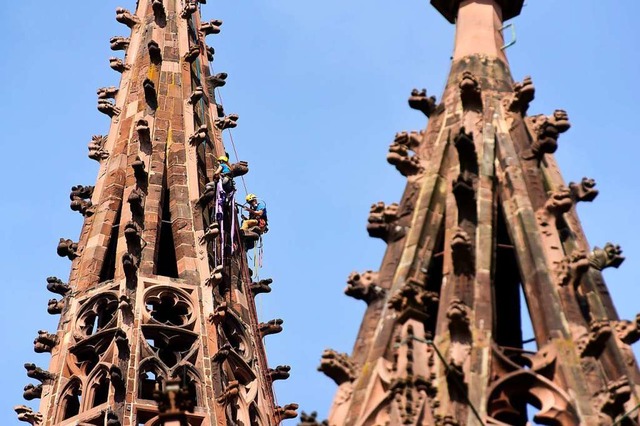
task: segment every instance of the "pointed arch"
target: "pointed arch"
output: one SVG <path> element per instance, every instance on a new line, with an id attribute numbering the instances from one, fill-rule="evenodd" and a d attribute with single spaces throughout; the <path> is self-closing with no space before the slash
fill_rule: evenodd
<path id="1" fill-rule="evenodd" d="M 140 399 L 153 400 L 153 394 L 156 384 L 162 384 L 168 376 L 167 372 L 163 369 L 157 359 L 153 358 L 147 358 L 140 363 L 140 367 L 138 369 L 138 384 L 137 397 Z"/>
<path id="2" fill-rule="evenodd" d="M 192 364 L 182 363 L 171 370 L 171 378 L 178 378 L 182 380 L 183 385 L 186 385 L 189 390 L 189 393 L 193 400 L 196 406 L 201 405 L 204 400 L 204 396 L 201 391 L 202 377 L 196 368 Z"/>
<path id="3" fill-rule="evenodd" d="M 85 403 L 85 407 L 87 410 L 102 404 L 108 402 L 110 389 L 109 368 L 107 365 L 101 363 L 95 368 L 93 373 L 87 381 L 87 389 Z"/>
<path id="4" fill-rule="evenodd" d="M 78 377 L 74 376 L 69 381 L 60 394 L 61 395 L 58 401 L 58 412 L 56 417 L 60 422 L 71 418 L 80 413 L 82 404 L 82 381 Z"/>

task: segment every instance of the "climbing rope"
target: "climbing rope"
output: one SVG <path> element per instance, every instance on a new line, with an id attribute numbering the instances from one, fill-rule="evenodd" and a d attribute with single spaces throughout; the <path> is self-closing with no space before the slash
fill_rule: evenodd
<path id="1" fill-rule="evenodd" d="M 236 161 L 237 162 L 239 161 L 239 157 L 237 151 L 234 141 L 231 129 L 227 129 L 229 134 L 230 142 L 231 142 Z M 223 108 L 224 110 L 224 102 L 221 94 L 219 88 L 216 88 L 216 92 L 218 96 L 220 99 L 220 104 Z M 245 181 L 244 176 L 241 176 L 241 178 L 245 192 L 245 196 L 248 192 Z"/>

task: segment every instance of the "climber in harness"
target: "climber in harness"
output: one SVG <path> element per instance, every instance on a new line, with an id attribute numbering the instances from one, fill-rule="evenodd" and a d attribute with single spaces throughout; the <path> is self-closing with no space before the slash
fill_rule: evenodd
<path id="1" fill-rule="evenodd" d="M 217 159 L 219 164 L 217 168 L 214 173 L 214 180 L 221 179 L 222 184 L 223 188 L 226 192 L 230 192 L 235 189 L 232 172 L 228 162 L 229 158 L 227 154 L 217 157 Z"/>
<path id="2" fill-rule="evenodd" d="M 248 218 L 243 217 L 243 221 L 240 232 L 246 241 L 254 242 L 260 238 L 260 236 L 268 231 L 267 225 L 268 225 L 267 211 L 266 204 L 262 201 L 259 200 L 255 194 L 247 194 L 246 199 L 248 206 L 242 206 L 242 208 L 248 212 L 249 216 Z"/>

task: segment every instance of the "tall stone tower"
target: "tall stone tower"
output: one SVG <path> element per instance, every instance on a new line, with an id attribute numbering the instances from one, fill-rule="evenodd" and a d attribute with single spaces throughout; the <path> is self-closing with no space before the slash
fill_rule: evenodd
<path id="1" fill-rule="evenodd" d="M 408 105 L 429 117 L 426 131 L 398 132 L 386 158 L 408 181 L 400 203 L 376 203 L 371 208 L 367 228 L 370 236 L 383 239 L 388 246 L 379 270 L 351 274 L 345 293 L 368 304 L 352 355 L 325 350 L 319 369 L 339 385 L 328 419 L 328 425 L 526 425 L 529 419 L 545 425 L 635 425 L 639 422 L 640 382 L 637 365 L 629 345 L 640 339 L 640 316 L 630 321 L 619 319 L 604 283 L 602 270 L 623 263 L 620 247 L 609 243 L 590 249 L 576 214 L 575 204 L 596 198 L 595 182 L 588 178 L 565 184 L 554 158 L 560 135 L 571 127 L 565 110 L 557 110 L 548 115 L 526 115 L 535 92 L 530 77 L 514 83 L 505 54 L 502 22 L 519 15 L 524 0 L 431 0 L 431 4 L 450 22 L 456 25 L 455 45 L 449 77 L 440 103 L 423 90 L 413 90 Z M 528 309 L 534 336 L 523 335 L 521 312 Z M 302 415 L 302 425 L 319 424 L 315 414 Z M 522 349 L 530 336 L 536 341 L 536 351 Z"/>
<path id="2" fill-rule="evenodd" d="M 122 74 L 120 86 L 98 89 L 98 110 L 108 116 L 111 125 L 107 136 L 94 136 L 89 144 L 89 157 L 101 164 L 95 186 L 74 186 L 71 191 L 71 209 L 85 217 L 78 242 L 61 237 L 57 252 L 73 262 L 68 284 L 50 276 L 47 288 L 60 296 L 49 301 L 48 313 L 61 315 L 58 331 L 39 331 L 34 343 L 34 351 L 52 353 L 48 370 L 26 363 L 27 375 L 39 382 L 25 386 L 24 399 L 41 398 L 39 412 L 25 405 L 16 407 L 18 419 L 34 425 L 152 426 L 161 424 L 154 389 L 177 380 L 185 393 L 184 398 L 192 407 L 185 420 L 192 426 L 223 425 L 274 425 L 295 415 L 296 404 L 276 407 L 271 382 L 289 377 L 289 366 L 268 367 L 262 337 L 282 330 L 280 319 L 259 324 L 253 297 L 270 291 L 270 279 L 252 283 L 244 242 L 240 235 L 232 189 L 216 184 L 217 157 L 225 155 L 221 132 L 236 126 L 237 114 L 226 115 L 215 95 L 216 88 L 224 85 L 227 74 L 209 72 L 215 50 L 204 39 L 221 31 L 222 20 L 202 21 L 199 9 L 204 0 L 139 0 L 134 13 L 118 7 L 115 17 L 131 34 L 110 38 L 111 50 L 125 52 L 123 57 L 108 60 L 114 71 Z M 246 162 L 231 164 L 231 174 L 237 178 L 249 171 Z"/>

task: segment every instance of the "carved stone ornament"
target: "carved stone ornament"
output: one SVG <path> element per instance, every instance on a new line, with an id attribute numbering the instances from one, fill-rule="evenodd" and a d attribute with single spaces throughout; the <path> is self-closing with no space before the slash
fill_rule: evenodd
<path id="1" fill-rule="evenodd" d="M 215 399 L 218 404 L 225 405 L 232 403 L 238 396 L 240 392 L 239 382 L 235 380 L 229 382 L 226 387 L 223 394 L 219 397 Z"/>
<path id="2" fill-rule="evenodd" d="M 152 109 L 156 110 L 158 105 L 157 102 L 157 96 L 155 84 L 151 79 L 147 78 L 143 81 L 143 88 L 147 105 Z"/>
<path id="3" fill-rule="evenodd" d="M 200 238 L 198 243 L 203 244 L 208 243 L 214 241 L 220 234 L 219 223 L 217 222 L 212 222 L 206 229 L 204 233 Z"/>
<path id="4" fill-rule="evenodd" d="M 377 284 L 378 278 L 378 273 L 370 270 L 361 274 L 355 271 L 350 274 L 347 280 L 347 286 L 344 291 L 345 294 L 358 300 L 362 300 L 369 304 L 385 296 L 386 290 L 382 288 Z"/>
<path id="5" fill-rule="evenodd" d="M 454 273 L 457 275 L 473 275 L 475 271 L 475 267 L 473 249 L 471 238 L 465 230 L 458 226 L 454 231 L 451 241 L 452 257 L 454 269 Z"/>
<path id="6" fill-rule="evenodd" d="M 469 71 L 464 71 L 459 82 L 460 95 L 464 108 L 482 107 L 481 89 L 479 81 L 475 75 Z"/>
<path id="7" fill-rule="evenodd" d="M 514 93 L 509 103 L 509 110 L 525 115 L 528 109 L 530 104 L 535 98 L 535 87 L 530 76 L 526 76 L 522 82 L 517 82 L 513 84 L 513 89 Z"/>
<path id="8" fill-rule="evenodd" d="M 238 177 L 246 175 L 249 171 L 249 169 L 248 162 L 244 161 L 240 161 L 236 163 L 234 163 L 229 166 L 231 170 L 230 175 L 235 178 Z"/>
<path id="9" fill-rule="evenodd" d="M 148 42 L 147 46 L 149 54 L 150 60 L 152 63 L 156 64 L 160 64 L 162 61 L 162 51 L 159 45 L 156 41 L 152 40 Z"/>
<path id="10" fill-rule="evenodd" d="M 130 69 L 130 66 L 127 64 L 122 60 L 116 57 L 111 57 L 110 56 L 109 61 L 110 68 L 120 73 L 122 73 Z"/>
<path id="11" fill-rule="evenodd" d="M 607 341 L 612 334 L 612 327 L 610 321 L 600 320 L 595 320 L 590 323 L 588 332 L 577 339 L 576 345 L 579 353 L 582 357 L 591 356 L 598 356 L 604 349 Z"/>
<path id="12" fill-rule="evenodd" d="M 136 181 L 139 185 L 143 185 L 147 182 L 148 175 L 144 161 L 142 161 L 138 155 L 135 159 L 131 164 L 132 169 L 133 168 Z"/>
<path id="13" fill-rule="evenodd" d="M 603 248 L 595 247 L 588 256 L 590 266 L 599 271 L 611 267 L 617 268 L 624 262 L 625 258 L 622 254 L 622 250 L 619 245 L 615 245 L 609 242 Z"/>
<path id="14" fill-rule="evenodd" d="M 423 133 L 405 131 L 397 133 L 393 142 L 390 146 L 387 156 L 387 162 L 395 166 L 398 171 L 405 177 L 413 176 L 422 172 L 423 168 L 420 162 L 420 158 L 416 155 L 411 155 L 419 145 L 423 137 Z"/>
<path id="15" fill-rule="evenodd" d="M 533 127 L 534 131 L 534 140 L 531 146 L 531 155 L 527 154 L 523 156 L 526 159 L 541 159 L 544 155 L 553 153 L 557 150 L 559 134 L 565 132 L 570 128 L 570 124 L 566 111 L 562 110 L 556 110 L 552 116 L 539 115 L 527 118 Z"/>
<path id="16" fill-rule="evenodd" d="M 65 300 L 49 299 L 47 307 L 47 311 L 49 314 L 54 315 L 61 314 L 65 306 Z"/>
<path id="17" fill-rule="evenodd" d="M 438 303 L 439 299 L 438 293 L 424 289 L 424 287 L 415 282 L 409 281 L 400 290 L 390 297 L 388 302 L 389 306 L 398 312 L 399 316 L 399 320 L 410 317 L 420 320 L 424 320 L 429 317 L 429 308 Z"/>
<path id="18" fill-rule="evenodd" d="M 221 28 L 220 28 L 224 21 L 215 19 L 207 22 L 203 22 L 200 27 L 200 32 L 201 32 L 206 36 L 214 34 L 218 34 L 221 32 Z"/>
<path id="19" fill-rule="evenodd" d="M 556 264 L 556 269 L 557 285 L 564 286 L 571 284 L 574 288 L 578 286 L 583 275 L 589 269 L 589 260 L 585 252 L 581 250 L 574 250 L 574 252 L 564 258 Z"/>
<path id="20" fill-rule="evenodd" d="M 308 414 L 303 411 L 300 415 L 300 421 L 297 426 L 330 426 L 327 420 L 319 422 L 317 418 L 318 415 L 316 411 L 314 411 Z"/>
<path id="21" fill-rule="evenodd" d="M 94 211 L 93 205 L 91 201 L 91 198 L 93 194 L 94 188 L 93 186 L 86 186 L 78 185 L 71 188 L 70 197 L 71 202 L 70 205 L 71 210 L 80 212 L 82 215 L 87 217 L 93 215 Z"/>
<path id="22" fill-rule="evenodd" d="M 156 16 L 163 16 L 165 15 L 165 11 L 163 3 L 163 0 L 152 0 L 152 8 Z"/>
<path id="23" fill-rule="evenodd" d="M 97 106 L 98 111 L 112 118 L 120 114 L 121 110 L 113 103 L 106 99 L 99 99 Z"/>
<path id="24" fill-rule="evenodd" d="M 280 333 L 283 329 L 282 325 L 284 321 L 281 319 L 274 319 L 267 322 L 263 322 L 258 325 L 258 327 L 261 337 L 266 337 L 264 336 Z"/>
<path id="25" fill-rule="evenodd" d="M 59 295 L 64 296 L 71 290 L 69 286 L 58 278 L 56 277 L 49 277 L 46 279 L 47 283 L 47 290 L 51 292 Z"/>
<path id="26" fill-rule="evenodd" d="M 94 135 L 88 145 L 88 151 L 89 149 L 88 157 L 93 160 L 100 161 L 105 159 L 109 157 L 109 153 L 103 148 L 107 140 L 107 136 L 98 135 Z"/>
<path id="27" fill-rule="evenodd" d="M 340 353 L 332 349 L 326 349 L 322 355 L 320 364 L 318 370 L 334 381 L 339 386 L 346 382 L 351 382 L 355 380 L 356 376 L 355 367 L 348 354 L 344 353 Z"/>
<path id="28" fill-rule="evenodd" d="M 595 190 L 596 183 L 595 180 L 590 178 L 584 177 L 580 183 L 570 182 L 569 187 L 573 198 L 575 202 L 590 202 L 594 200 L 597 196 L 599 192 L 596 188 Z"/>
<path id="29" fill-rule="evenodd" d="M 206 53 L 208 61 L 211 62 L 214 60 L 215 50 L 212 46 L 207 46 L 206 49 Z"/>
<path id="30" fill-rule="evenodd" d="M 32 408 L 24 405 L 19 405 L 14 407 L 14 411 L 17 413 L 17 417 L 19 421 L 27 422 L 32 425 L 40 425 L 43 421 L 43 415 L 39 412 L 34 412 Z"/>
<path id="31" fill-rule="evenodd" d="M 635 320 L 636 321 L 623 320 L 613 321 L 612 324 L 615 329 L 616 336 L 619 340 L 625 344 L 630 345 L 636 343 L 640 338 L 640 314 L 637 314 Z"/>
<path id="32" fill-rule="evenodd" d="M 131 279 L 135 278 L 139 265 L 139 258 L 131 253 L 125 252 L 122 257 L 122 263 L 126 278 L 131 280 Z"/>
<path id="33" fill-rule="evenodd" d="M 279 423 L 283 420 L 295 418 L 298 415 L 297 410 L 299 407 L 299 405 L 295 403 L 291 403 L 284 406 L 280 406 L 276 407 L 275 413 Z"/>
<path id="34" fill-rule="evenodd" d="M 145 195 L 141 188 L 134 188 L 127 198 L 127 202 L 130 204 L 130 208 L 133 216 L 140 216 L 144 213 L 143 204 Z"/>
<path id="35" fill-rule="evenodd" d="M 57 344 L 59 339 L 56 334 L 51 334 L 44 330 L 38 330 L 38 336 L 34 340 L 34 351 L 37 353 L 44 353 L 46 352 L 51 353 L 53 349 Z"/>
<path id="36" fill-rule="evenodd" d="M 287 365 L 279 365 L 274 369 L 270 369 L 268 370 L 268 374 L 270 378 L 272 381 L 281 380 L 285 380 L 289 378 L 290 377 L 290 373 L 291 367 Z"/>
<path id="37" fill-rule="evenodd" d="M 139 139 L 141 143 L 148 144 L 151 142 L 150 134 L 150 130 L 148 121 L 144 119 L 139 119 L 136 123 L 136 130 Z"/>
<path id="38" fill-rule="evenodd" d="M 381 201 L 371 206 L 368 219 L 367 230 L 370 237 L 375 238 L 379 238 L 387 242 L 397 241 L 405 235 L 405 229 L 397 224 L 399 217 L 399 205 L 395 203 L 388 205 Z"/>
<path id="39" fill-rule="evenodd" d="M 198 10 L 198 4 L 196 0 L 186 0 L 185 5 L 182 11 L 180 16 L 185 19 L 187 19 Z"/>
<path id="40" fill-rule="evenodd" d="M 43 387 L 42 383 L 37 385 L 31 384 L 27 384 L 23 389 L 23 398 L 28 401 L 30 401 L 34 399 L 41 398 Z"/>
<path id="41" fill-rule="evenodd" d="M 195 45 L 190 48 L 184 56 L 183 58 L 185 62 L 192 63 L 197 59 L 200 54 L 200 50 L 199 46 Z"/>
<path id="42" fill-rule="evenodd" d="M 212 88 L 214 89 L 218 87 L 222 87 L 226 84 L 226 80 L 228 76 L 228 74 L 223 72 L 224 73 L 218 73 L 214 75 L 207 78 L 207 81 Z"/>
<path id="43" fill-rule="evenodd" d="M 425 116 L 430 117 L 436 108 L 436 97 L 434 96 L 427 97 L 427 90 L 425 89 L 420 90 L 416 89 L 413 89 L 409 98 L 408 101 L 410 108 L 423 112 Z"/>
<path id="44" fill-rule="evenodd" d="M 125 25 L 132 28 L 140 22 L 140 19 L 129 11 L 119 6 L 116 10 L 116 21 Z"/>
<path id="45" fill-rule="evenodd" d="M 544 207 L 547 212 L 551 215 L 557 218 L 563 214 L 568 212 L 572 207 L 574 202 L 571 191 L 567 188 L 563 186 L 560 186 L 550 193 Z"/>
<path id="46" fill-rule="evenodd" d="M 193 105 L 195 104 L 203 98 L 204 94 L 204 90 L 202 86 L 197 86 L 192 92 L 189 97 L 188 103 L 189 103 Z"/>
<path id="47" fill-rule="evenodd" d="M 130 39 L 125 37 L 119 36 L 115 36 L 110 39 L 110 46 L 111 50 L 115 51 L 122 50 L 126 50 L 128 47 L 130 43 Z"/>
<path id="48" fill-rule="evenodd" d="M 218 265 L 220 266 L 215 267 L 212 271 L 209 278 L 205 281 L 205 285 L 215 288 L 223 282 L 224 278 L 223 268 L 222 265 Z"/>
<path id="49" fill-rule="evenodd" d="M 270 279 L 264 279 L 257 282 L 252 282 L 249 287 L 250 287 L 250 290 L 254 296 L 258 294 L 265 293 L 270 293 L 271 289 L 270 285 L 273 283 L 273 279 L 268 278 Z"/>
<path id="50" fill-rule="evenodd" d="M 627 377 L 623 377 L 617 380 L 608 382 L 606 386 L 594 395 L 594 404 L 598 411 L 608 416 L 612 421 L 625 412 L 625 403 L 631 398 L 631 385 Z"/>
<path id="51" fill-rule="evenodd" d="M 237 122 L 239 118 L 239 115 L 235 114 L 230 114 L 228 115 L 223 117 L 215 120 L 215 124 L 218 129 L 223 130 L 237 127 Z"/>
<path id="52" fill-rule="evenodd" d="M 73 260 L 78 257 L 77 251 L 78 249 L 78 244 L 69 239 L 60 238 L 60 240 L 57 249 L 57 254 L 61 257 L 66 257 L 71 260 Z"/>
<path id="53" fill-rule="evenodd" d="M 206 125 L 201 125 L 188 139 L 188 143 L 193 146 L 196 146 L 207 141 L 208 139 L 208 130 Z"/>
<path id="54" fill-rule="evenodd" d="M 98 89 L 97 92 L 98 99 L 115 99 L 116 96 L 119 90 L 115 86 L 111 86 L 109 87 L 103 87 Z"/>
<path id="55" fill-rule="evenodd" d="M 26 370 L 28 378 L 29 377 L 37 380 L 44 384 L 48 383 L 55 379 L 56 375 L 39 367 L 32 363 L 25 363 L 24 367 Z"/>

